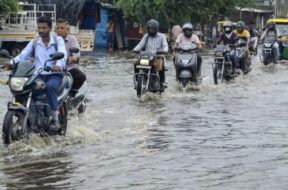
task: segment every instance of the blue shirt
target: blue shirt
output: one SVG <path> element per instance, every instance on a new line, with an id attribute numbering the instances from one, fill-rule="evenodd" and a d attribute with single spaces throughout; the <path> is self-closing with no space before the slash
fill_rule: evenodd
<path id="1" fill-rule="evenodd" d="M 51 59 L 50 56 L 51 54 L 56 53 L 56 43 L 52 34 L 50 32 L 50 38 L 47 48 L 44 44 L 41 38 L 39 37 L 36 43 L 35 52 L 35 57 L 33 63 L 36 67 L 36 71 L 40 68 L 44 67 L 45 61 L 49 59 Z M 56 37 L 57 41 L 57 46 L 58 52 L 60 52 L 64 53 L 64 58 L 55 62 L 53 61 L 47 62 L 47 66 L 51 67 L 56 65 L 60 67 L 62 70 L 66 68 L 67 52 L 65 46 L 65 44 L 63 38 L 58 36 Z M 33 50 L 33 41 L 35 40 L 31 40 L 28 44 L 17 57 L 14 58 L 15 63 L 16 63 L 22 60 L 29 60 L 29 58 L 31 58 Z M 52 74 L 52 72 L 48 72 L 44 71 L 40 74 Z"/>

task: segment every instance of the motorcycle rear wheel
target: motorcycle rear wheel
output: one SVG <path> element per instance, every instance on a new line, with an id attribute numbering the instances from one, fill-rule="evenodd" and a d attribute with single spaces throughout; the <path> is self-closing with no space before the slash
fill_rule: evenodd
<path id="1" fill-rule="evenodd" d="M 4 145 L 7 146 L 10 144 L 23 138 L 25 134 L 21 133 L 24 131 L 22 129 L 24 117 L 25 117 L 24 113 L 19 111 L 13 110 L 8 110 L 4 118 L 2 129 L 2 140 Z"/>
<path id="2" fill-rule="evenodd" d="M 64 136 L 66 135 L 68 120 L 68 113 L 67 106 L 66 102 L 63 102 L 62 106 L 60 107 L 59 114 L 59 118 L 61 129 L 61 135 Z"/>

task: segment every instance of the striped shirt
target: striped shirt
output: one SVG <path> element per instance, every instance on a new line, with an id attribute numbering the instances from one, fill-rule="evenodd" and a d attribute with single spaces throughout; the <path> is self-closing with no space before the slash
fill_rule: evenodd
<path id="1" fill-rule="evenodd" d="M 142 51 L 146 50 L 153 51 L 158 52 L 156 51 L 168 52 L 168 45 L 166 37 L 164 34 L 158 32 L 155 37 L 151 37 L 146 33 L 143 37 L 139 43 L 133 50 L 134 51 Z"/>

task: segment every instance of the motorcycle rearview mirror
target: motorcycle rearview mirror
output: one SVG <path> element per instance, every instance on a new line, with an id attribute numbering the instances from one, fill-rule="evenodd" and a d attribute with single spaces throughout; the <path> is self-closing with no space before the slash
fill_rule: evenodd
<path id="1" fill-rule="evenodd" d="M 10 53 L 9 54 L 8 50 L 4 49 L 1 49 L 0 52 L 0 56 L 4 58 L 11 58 Z"/>
<path id="2" fill-rule="evenodd" d="M 79 48 L 73 47 L 71 48 L 69 48 L 69 52 L 72 53 L 78 53 L 80 51 Z"/>
<path id="3" fill-rule="evenodd" d="M 51 59 L 51 61 L 54 61 L 59 60 L 63 58 L 64 58 L 64 53 L 60 52 L 56 52 L 56 53 L 50 55 Z"/>

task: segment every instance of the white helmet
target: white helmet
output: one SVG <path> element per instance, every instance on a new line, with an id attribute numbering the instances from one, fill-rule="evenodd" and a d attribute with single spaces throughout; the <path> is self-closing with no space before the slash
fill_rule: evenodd
<path id="1" fill-rule="evenodd" d="M 193 32 L 193 25 L 190 23 L 185 23 L 182 28 L 183 28 L 183 32 L 185 37 L 191 37 Z"/>
<path id="2" fill-rule="evenodd" d="M 230 21 L 225 21 L 223 24 L 223 29 L 226 34 L 230 34 L 232 32 L 233 28 L 233 23 Z"/>

